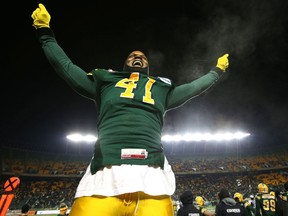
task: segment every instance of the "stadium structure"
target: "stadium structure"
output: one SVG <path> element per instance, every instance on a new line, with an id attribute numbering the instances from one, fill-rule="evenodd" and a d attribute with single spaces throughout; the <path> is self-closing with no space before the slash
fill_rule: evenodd
<path id="1" fill-rule="evenodd" d="M 188 189 L 192 190 L 194 195 L 204 197 L 206 206 L 213 209 L 218 201 L 217 193 L 224 187 L 228 189 L 232 195 L 237 192 L 242 193 L 244 197 L 249 197 L 256 194 L 257 186 L 260 182 L 267 184 L 270 190 L 283 190 L 283 184 L 288 181 L 288 144 L 279 145 L 272 147 L 254 146 L 247 142 L 230 144 L 223 142 L 214 143 L 202 141 L 203 142 L 181 142 L 165 144 L 165 153 L 176 175 L 177 184 L 176 191 L 172 197 L 175 203 L 175 214 L 179 203 L 179 197 L 182 192 Z M 7 215 L 19 215 L 22 206 L 27 203 L 30 207 L 30 214 L 55 215 L 59 214 L 59 204 L 65 202 L 70 209 L 72 204 L 76 188 L 90 160 L 93 147 L 81 146 L 74 149 L 64 149 L 57 151 L 43 151 L 5 146 L 1 148 L 1 178 L 0 182 L 2 186 L 7 179 L 13 176 L 19 178 L 21 182 L 15 193 L 15 196 L 11 204 Z"/>

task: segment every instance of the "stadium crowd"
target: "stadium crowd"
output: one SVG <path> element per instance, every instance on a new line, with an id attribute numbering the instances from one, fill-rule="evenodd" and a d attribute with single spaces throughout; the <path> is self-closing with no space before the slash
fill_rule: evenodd
<path id="1" fill-rule="evenodd" d="M 177 157 L 168 155 L 172 167 L 176 174 L 186 174 L 191 173 L 195 174 L 200 173 L 239 172 L 252 171 L 287 168 L 288 166 L 288 153 L 285 151 L 274 153 L 267 153 L 260 155 L 249 155 L 244 157 L 238 158 L 233 155 L 221 156 L 217 155 L 211 156 L 185 156 Z M 89 156 L 70 155 L 54 154 L 34 152 L 29 152 L 22 150 L 8 150 L 3 148 L 1 151 L 2 155 L 2 173 L 10 175 L 20 174 L 31 175 L 39 175 L 43 176 L 50 175 L 81 176 L 85 170 L 90 160 Z"/>
<path id="2" fill-rule="evenodd" d="M 216 204 L 218 200 L 217 195 L 222 187 L 229 188 L 231 194 L 239 192 L 245 197 L 257 194 L 257 186 L 261 181 L 268 185 L 271 190 L 278 191 L 282 191 L 284 183 L 288 181 L 288 155 L 285 151 L 277 154 L 271 153 L 265 155 L 249 156 L 238 158 L 232 156 L 222 157 L 185 157 L 180 158 L 171 156 L 170 160 L 173 168 L 176 174 L 177 183 L 177 187 L 176 191 L 172 197 L 174 201 L 179 201 L 180 196 L 186 189 L 191 189 L 195 195 L 204 197 L 206 201 L 212 205 Z M 64 202 L 70 207 L 73 201 L 75 190 L 88 162 L 87 157 L 75 156 L 50 156 L 46 154 L 34 154 L 34 157 L 30 157 L 32 153 L 26 153 L 22 150 L 14 150 L 7 153 L 7 149 L 2 152 L 2 161 L 1 168 L 2 172 L 1 185 L 6 179 L 3 177 L 18 176 L 21 180 L 21 184 L 17 190 L 16 195 L 9 209 L 20 209 L 26 202 L 34 209 L 54 209 L 58 207 L 60 203 Z M 22 155 L 16 158 L 15 155 Z"/>
<path id="3" fill-rule="evenodd" d="M 214 206 L 218 200 L 217 195 L 221 188 L 228 188 L 233 193 L 240 192 L 246 197 L 257 194 L 257 185 L 260 182 L 265 182 L 271 190 L 276 190 L 283 191 L 283 185 L 288 179 L 288 172 L 287 170 L 280 173 L 276 172 L 270 172 L 262 174 L 216 174 L 177 176 L 177 189 L 173 197 L 175 201 L 179 200 L 180 194 L 189 189 L 193 190 L 194 195 L 195 194 L 203 197 Z M 10 209 L 20 209 L 23 204 L 27 203 L 34 209 L 54 209 L 58 207 L 60 202 L 64 202 L 69 206 L 71 206 L 79 179 L 71 178 L 62 179 L 56 178 L 43 179 L 27 178 L 22 178 L 20 186 L 16 193 L 16 196 L 11 205 Z"/>

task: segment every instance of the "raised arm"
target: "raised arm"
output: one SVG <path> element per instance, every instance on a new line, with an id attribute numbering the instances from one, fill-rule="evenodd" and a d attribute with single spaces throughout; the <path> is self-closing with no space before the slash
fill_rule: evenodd
<path id="1" fill-rule="evenodd" d="M 56 41 L 54 34 L 50 26 L 50 21 L 51 17 L 44 5 L 40 3 L 38 9 L 34 10 L 31 16 L 33 20 L 33 26 L 35 27 L 38 38 L 45 55 L 47 59 L 58 75 L 64 79 L 75 91 L 81 95 L 90 99 L 95 99 L 96 91 L 95 84 L 92 77 L 88 77 L 86 72 L 82 69 L 73 63 Z"/>
<path id="2" fill-rule="evenodd" d="M 207 90 L 216 83 L 223 73 L 228 68 L 229 64 L 228 58 L 229 54 L 226 54 L 219 58 L 218 59 L 217 64 L 215 68 L 205 75 L 189 83 L 183 84 L 174 88 L 171 92 L 167 101 L 167 108 L 168 110 L 179 106 L 185 103 L 189 100 L 201 94 Z"/>

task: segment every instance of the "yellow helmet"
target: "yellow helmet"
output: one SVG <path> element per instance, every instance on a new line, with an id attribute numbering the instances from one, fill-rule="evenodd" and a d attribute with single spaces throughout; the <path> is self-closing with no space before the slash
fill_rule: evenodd
<path id="1" fill-rule="evenodd" d="M 201 206 L 204 206 L 204 200 L 201 196 L 197 196 L 195 199 L 196 203 Z"/>
<path id="2" fill-rule="evenodd" d="M 61 203 L 60 206 L 60 210 L 59 208 L 60 212 L 61 213 L 66 213 L 67 209 L 68 211 L 68 207 L 65 203 Z"/>
<path id="3" fill-rule="evenodd" d="M 237 192 L 234 194 L 234 199 L 236 199 L 236 198 L 240 201 L 238 202 L 243 202 L 243 195 L 241 193 Z"/>
<path id="4" fill-rule="evenodd" d="M 269 191 L 268 186 L 266 184 L 262 183 L 261 183 L 259 184 L 258 185 L 258 192 L 261 193 L 268 193 Z"/>

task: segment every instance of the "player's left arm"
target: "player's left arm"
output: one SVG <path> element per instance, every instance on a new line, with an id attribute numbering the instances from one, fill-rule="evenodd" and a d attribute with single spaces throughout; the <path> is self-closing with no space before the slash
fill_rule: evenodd
<path id="1" fill-rule="evenodd" d="M 182 105 L 189 100 L 203 93 L 216 83 L 218 79 L 222 76 L 223 72 L 228 68 L 229 64 L 228 58 L 229 54 L 226 54 L 219 58 L 218 59 L 217 64 L 215 68 L 205 75 L 189 83 L 184 84 L 176 87 L 171 91 L 168 97 L 167 104 L 167 109 L 175 108 L 176 107 Z"/>

